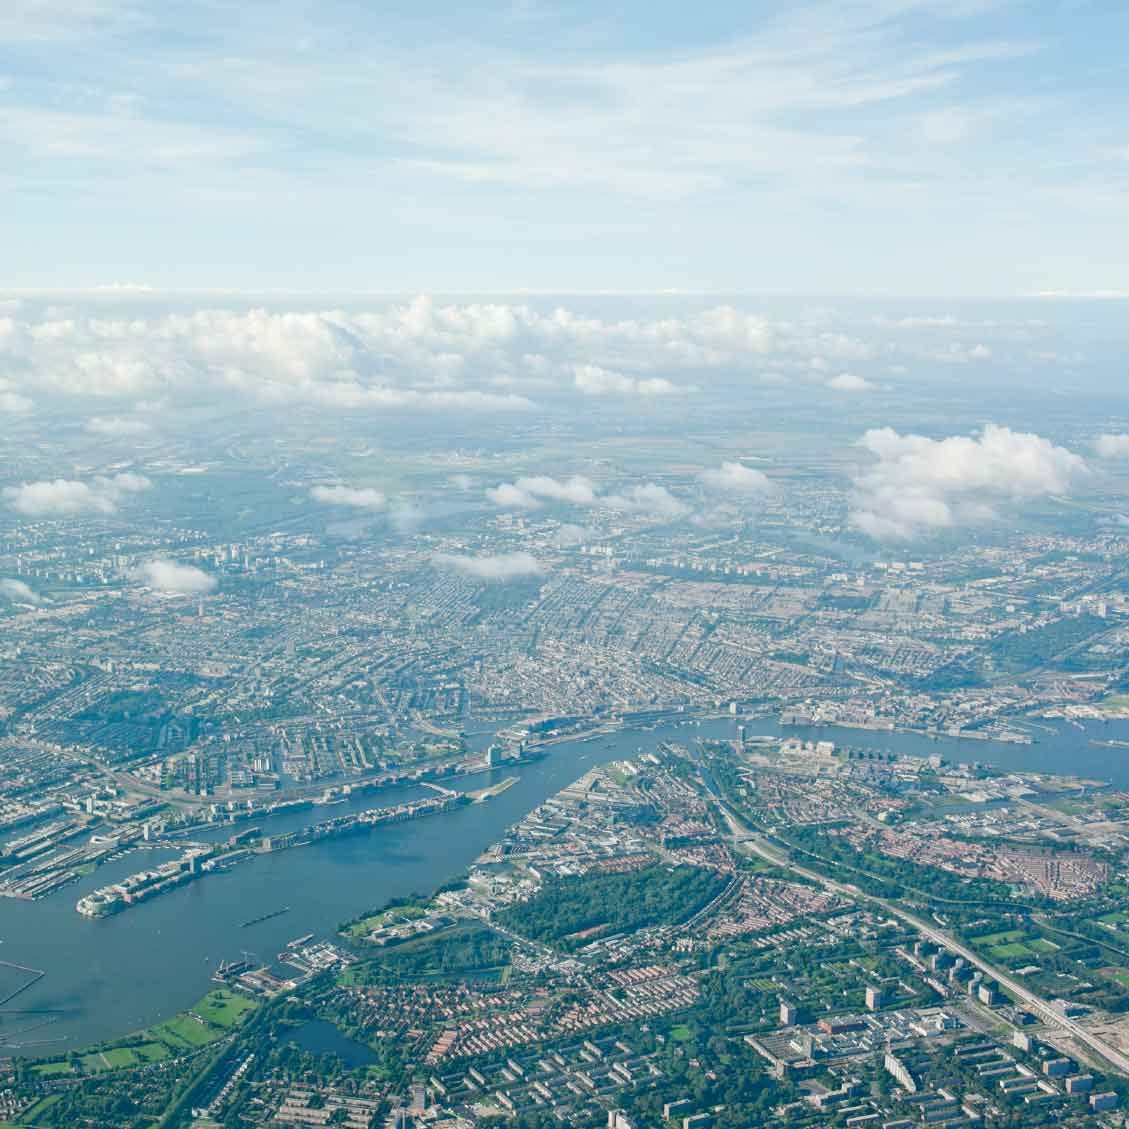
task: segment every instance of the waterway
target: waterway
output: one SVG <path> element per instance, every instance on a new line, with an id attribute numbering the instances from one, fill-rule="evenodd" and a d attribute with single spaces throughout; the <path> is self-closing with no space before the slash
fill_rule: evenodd
<path id="1" fill-rule="evenodd" d="M 373 832 L 259 857 L 224 874 L 212 875 L 103 920 L 87 920 L 73 910 L 78 897 L 170 855 L 133 852 L 46 899 L 32 903 L 0 898 L 0 960 L 45 971 L 46 975 L 0 1011 L 0 1054 L 46 1054 L 125 1034 L 182 1011 L 209 990 L 211 974 L 221 960 L 238 958 L 245 949 L 267 963 L 293 938 L 308 933 L 331 937 L 339 923 L 397 896 L 429 891 L 464 869 L 512 823 L 594 765 L 656 747 L 664 739 L 691 741 L 696 737 L 732 738 L 736 724 L 729 718 L 692 725 L 671 725 L 552 746 L 544 760 L 452 782 L 459 788 L 476 788 L 519 773 L 518 783 L 489 801 L 438 816 L 379 828 Z M 1005 769 L 1068 773 L 1106 780 L 1129 791 L 1129 750 L 1094 747 L 1089 738 L 1129 740 L 1129 722 L 1091 723 L 1081 729 L 1058 723 L 1030 746 L 831 728 L 781 730 L 773 721 L 746 721 L 748 735 L 788 735 L 915 755 L 940 755 L 952 761 L 986 761 Z M 412 787 L 393 789 L 255 823 L 275 833 L 361 807 L 390 804 L 425 794 Z M 289 911 L 245 928 L 242 924 L 285 907 Z M 213 829 L 207 835 L 227 835 L 231 831 Z"/>
<path id="2" fill-rule="evenodd" d="M 340 1058 L 349 1068 L 356 1068 L 373 1064 L 377 1061 L 377 1055 L 366 1045 L 348 1038 L 334 1025 L 324 1020 L 312 1020 L 295 1029 L 287 1040 L 304 1050 L 317 1054 L 333 1054 Z"/>

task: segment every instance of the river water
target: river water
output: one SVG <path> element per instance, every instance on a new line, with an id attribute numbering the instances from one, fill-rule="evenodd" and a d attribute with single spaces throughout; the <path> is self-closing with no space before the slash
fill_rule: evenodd
<path id="1" fill-rule="evenodd" d="M 457 781 L 455 786 L 471 788 L 519 774 L 519 782 L 497 797 L 453 812 L 258 858 L 105 919 L 88 921 L 73 910 L 79 896 L 169 856 L 134 852 L 40 902 L 0 899 L 0 960 L 45 971 L 46 976 L 0 1011 L 0 1054 L 47 1054 L 122 1035 L 182 1011 L 207 992 L 215 965 L 248 950 L 265 963 L 273 960 L 288 941 L 307 933 L 331 937 L 339 923 L 397 896 L 429 891 L 461 872 L 512 823 L 593 766 L 656 746 L 661 740 L 733 737 L 735 722 L 725 719 L 559 744 L 540 762 Z M 941 755 L 953 761 L 987 761 L 1002 768 L 1068 773 L 1110 781 L 1129 790 L 1129 750 L 1095 747 L 1090 738 L 1129 740 L 1129 722 L 1114 722 L 1040 732 L 1038 744 L 1026 746 L 830 728 L 786 730 L 796 736 L 916 755 Z M 293 813 L 261 825 L 275 833 L 364 806 L 385 805 L 426 794 L 416 787 L 384 791 L 336 806 Z M 773 721 L 747 721 L 748 736 L 782 733 Z M 20 983 L 21 973 L 0 965 L 0 984 L 6 992 Z M 246 928 L 243 923 L 285 907 L 290 911 Z"/>

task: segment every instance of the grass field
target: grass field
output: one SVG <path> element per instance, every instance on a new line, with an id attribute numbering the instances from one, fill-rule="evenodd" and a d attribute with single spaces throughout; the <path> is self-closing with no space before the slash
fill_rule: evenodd
<path id="1" fill-rule="evenodd" d="M 1015 929 L 981 936 L 974 938 L 976 944 L 992 947 L 1025 941 L 1027 934 L 1024 930 Z"/>
<path id="2" fill-rule="evenodd" d="M 65 1076 L 73 1073 L 72 1067 L 69 1063 L 65 1062 L 52 1062 L 37 1064 L 31 1068 L 35 1073 L 45 1077 Z"/>
<path id="3" fill-rule="evenodd" d="M 1012 942 L 1007 944 L 992 946 L 989 951 L 991 956 L 996 959 L 1007 960 L 1034 955 L 1032 950 L 1023 943 L 1019 942 Z"/>
<path id="4" fill-rule="evenodd" d="M 255 1000 L 221 987 L 209 993 L 190 1010 L 114 1044 L 88 1051 L 80 1057 L 78 1075 L 87 1076 L 139 1067 L 187 1054 L 220 1039 L 230 1030 L 246 1019 L 259 1006 Z M 43 1078 L 65 1077 L 76 1073 L 68 1061 L 49 1061 L 36 1064 L 31 1069 Z M 140 1037 L 145 1041 L 134 1043 Z"/>
<path id="5" fill-rule="evenodd" d="M 192 1010 L 211 1023 L 223 1029 L 231 1029 L 257 1007 L 256 1003 L 247 997 L 221 988 L 211 992 Z"/>
<path id="6" fill-rule="evenodd" d="M 188 1015 L 179 1015 L 150 1029 L 150 1034 L 171 1046 L 182 1048 L 198 1048 L 218 1039 L 222 1033 L 221 1029 Z"/>

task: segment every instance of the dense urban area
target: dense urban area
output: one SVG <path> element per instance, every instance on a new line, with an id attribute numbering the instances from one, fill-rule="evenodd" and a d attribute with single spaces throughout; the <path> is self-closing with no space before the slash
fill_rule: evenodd
<path id="1" fill-rule="evenodd" d="M 841 426 L 816 442 L 798 425 L 784 436 L 649 420 L 592 435 L 565 423 L 385 437 L 278 421 L 279 435 L 246 418 L 212 418 L 210 436 L 67 434 L 57 443 L 0 436 L 6 462 L 0 525 L 0 1125 L 57 1129 L 295 1129 L 306 1126 L 561 1129 L 1123 1127 L 1129 1105 L 1129 681 L 1129 554 L 1122 478 L 1032 434 L 987 425 L 972 438 L 929 439 Z M 982 485 L 958 498 L 919 469 L 955 441 L 962 459 L 988 461 Z M 993 474 L 1030 458 L 1064 470 L 1037 489 L 995 490 Z M 889 493 L 899 475 L 917 476 L 915 502 L 946 506 L 949 518 L 926 527 Z M 394 877 L 428 851 L 432 869 L 408 891 Z M 146 969 L 167 954 L 158 1001 Z M 348 879 L 314 870 L 347 858 Z M 232 926 L 209 923 L 221 898 Z M 66 478 L 49 473 L 66 448 Z M 1081 426 L 1062 442 L 1092 443 Z"/>

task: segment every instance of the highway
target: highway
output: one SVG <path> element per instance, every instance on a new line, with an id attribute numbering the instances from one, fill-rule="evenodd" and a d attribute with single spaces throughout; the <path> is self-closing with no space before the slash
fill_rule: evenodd
<path id="1" fill-rule="evenodd" d="M 995 967 L 962 942 L 932 923 L 919 918 L 894 902 L 866 894 L 854 886 L 841 883 L 800 865 L 745 824 L 720 796 L 707 771 L 702 775 L 714 797 L 736 843 L 743 843 L 768 862 L 806 878 L 843 897 L 871 904 L 900 919 L 930 941 L 950 951 L 994 980 L 1024 1006 L 1048 1025 L 1063 1031 L 1102 1059 L 1120 1074 L 1129 1077 L 1129 1057 L 1075 1021 L 1064 1016 L 1020 981 Z"/>

